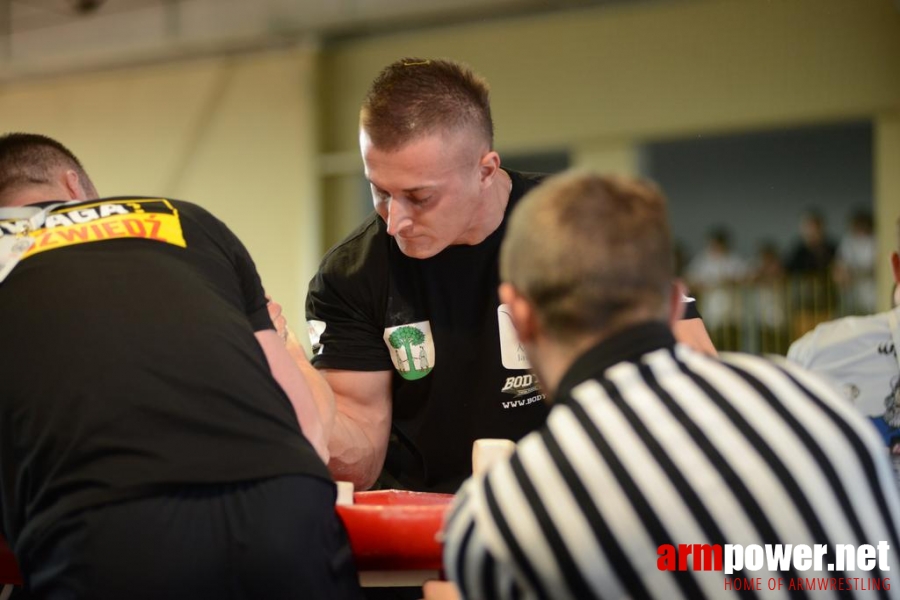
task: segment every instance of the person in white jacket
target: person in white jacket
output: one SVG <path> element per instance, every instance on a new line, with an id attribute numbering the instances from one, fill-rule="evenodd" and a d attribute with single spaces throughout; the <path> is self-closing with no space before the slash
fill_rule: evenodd
<path id="1" fill-rule="evenodd" d="M 788 352 L 788 359 L 829 378 L 839 386 L 846 398 L 870 419 L 881 435 L 886 445 L 896 453 L 900 452 L 900 361 L 897 356 L 900 345 L 900 307 L 895 306 L 891 310 L 868 316 L 850 316 L 823 323 L 794 342 Z M 891 264 L 895 284 L 900 282 L 900 221 L 897 222 L 898 246 L 891 254 Z"/>

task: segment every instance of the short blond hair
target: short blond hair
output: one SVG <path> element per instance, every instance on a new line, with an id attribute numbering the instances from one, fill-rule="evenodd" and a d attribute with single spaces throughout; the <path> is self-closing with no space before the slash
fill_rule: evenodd
<path id="1" fill-rule="evenodd" d="M 603 176 L 583 171 L 572 171 L 550 178 L 528 194 L 514 210 L 501 250 L 500 267 L 502 280 L 511 284 L 533 303 L 547 335 L 562 340 L 608 331 L 633 320 L 634 315 L 656 314 L 664 321 L 674 275 L 674 256 L 665 198 L 655 184 L 634 178 Z"/>

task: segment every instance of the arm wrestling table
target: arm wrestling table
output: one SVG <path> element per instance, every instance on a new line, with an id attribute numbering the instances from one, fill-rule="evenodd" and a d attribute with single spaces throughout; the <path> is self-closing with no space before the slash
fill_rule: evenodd
<path id="1" fill-rule="evenodd" d="M 336 505 L 336 511 L 346 527 L 362 586 L 417 586 L 429 579 L 439 578 L 442 562 L 442 546 L 437 536 L 442 527 L 444 514 L 453 498 L 451 494 L 437 494 L 392 490 L 353 493 L 353 504 Z M 12 586 L 22 585 L 22 578 L 14 555 L 4 539 L 0 536 L 0 600 L 6 600 L 12 592 Z"/>

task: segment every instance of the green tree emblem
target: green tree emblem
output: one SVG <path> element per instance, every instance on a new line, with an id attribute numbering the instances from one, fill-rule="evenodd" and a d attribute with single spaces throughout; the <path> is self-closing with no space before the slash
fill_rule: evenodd
<path id="1" fill-rule="evenodd" d="M 402 347 L 405 352 L 406 361 L 400 361 L 398 353 L 399 372 L 403 378 L 410 380 L 418 379 L 428 374 L 431 370 L 426 357 L 425 350 L 422 346 L 425 342 L 425 334 L 418 328 L 406 325 L 398 328 L 389 335 L 388 340 L 391 346 L 398 350 Z M 415 361 L 412 346 L 421 346 L 417 357 L 419 361 L 418 366 Z M 407 369 L 402 369 L 404 364 Z"/>

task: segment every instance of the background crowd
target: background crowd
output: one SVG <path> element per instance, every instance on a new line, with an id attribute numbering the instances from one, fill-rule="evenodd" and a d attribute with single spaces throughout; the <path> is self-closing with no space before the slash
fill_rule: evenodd
<path id="1" fill-rule="evenodd" d="M 799 223 L 796 239 L 779 242 L 769 239 L 756 242 L 756 255 L 748 258 L 736 250 L 732 229 L 724 224 L 709 230 L 703 249 L 690 257 L 680 256 L 680 273 L 697 299 L 712 338 L 719 349 L 785 353 L 790 342 L 821 322 L 841 316 L 870 314 L 876 311 L 876 244 L 871 213 L 865 207 L 851 211 L 839 239 L 832 235 L 822 214 L 813 208 L 804 212 Z"/>

